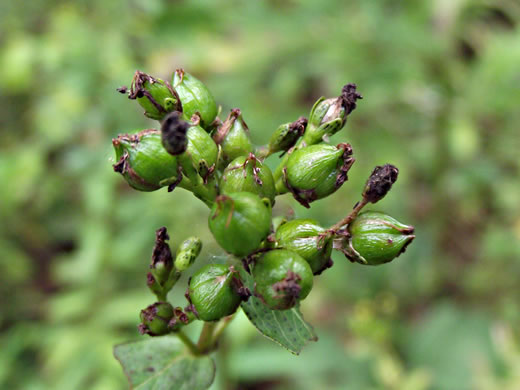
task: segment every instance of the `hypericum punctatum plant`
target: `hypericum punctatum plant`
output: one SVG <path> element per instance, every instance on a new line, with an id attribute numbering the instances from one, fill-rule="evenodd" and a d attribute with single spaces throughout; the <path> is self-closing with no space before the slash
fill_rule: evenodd
<path id="1" fill-rule="evenodd" d="M 170 372 L 152 379 L 165 388 L 183 388 L 204 389 L 210 386 L 214 376 L 214 365 L 208 360 L 226 326 L 240 307 L 260 332 L 297 355 L 306 342 L 318 339 L 311 326 L 305 323 L 298 309 L 299 303 L 311 293 L 315 277 L 332 267 L 332 249 L 340 251 L 351 261 L 363 265 L 380 265 L 391 261 L 402 253 L 415 237 L 414 229 L 381 212 L 361 211 L 367 204 L 380 202 L 398 178 L 398 169 L 390 164 L 375 167 L 360 194 L 360 199 L 349 214 L 330 227 L 325 227 L 315 220 L 298 218 L 290 220 L 272 214 L 272 208 L 277 197 L 289 192 L 302 206 L 309 208 L 312 202 L 325 198 L 342 187 L 354 162 L 352 145 L 344 143 L 330 144 L 329 138 L 343 128 L 361 96 L 355 84 L 345 84 L 339 97 L 318 99 L 308 116 L 281 125 L 274 131 L 267 145 L 255 146 L 240 110 L 234 108 L 223 122 L 218 116 L 220 112 L 210 91 L 202 82 L 182 69 L 174 71 L 171 84 L 137 70 L 129 90 L 126 86 L 118 89 L 145 109 L 145 115 L 160 121 L 157 129 L 148 129 L 118 136 L 113 141 L 116 157 L 113 167 L 133 188 L 142 191 L 154 191 L 164 187 L 171 191 L 178 187 L 191 192 L 208 206 L 208 226 L 215 240 L 227 255 L 226 260 L 201 266 L 188 279 L 184 304 L 168 302 L 168 293 L 198 259 L 202 248 L 202 241 L 192 231 L 172 252 L 166 227 L 158 228 L 146 283 L 157 299 L 140 312 L 139 332 L 151 336 L 173 335 L 184 344 L 188 353 L 176 356 L 171 365 L 157 367 L 160 372 Z M 164 356 L 164 344 L 154 343 L 117 346 L 116 353 L 126 371 L 131 367 L 132 373 L 149 371 L 148 363 L 131 361 L 131 356 L 146 352 L 147 356 L 159 347 L 158 356 Z M 198 341 L 194 342 L 184 332 L 184 328 L 200 321 L 204 323 Z M 189 372 L 196 377 L 180 379 L 175 383 L 168 383 L 171 377 L 181 378 L 186 363 L 197 368 Z M 279 166 L 273 171 L 263 161 L 280 152 Z M 136 386 L 143 377 L 129 373 L 131 384 Z M 292 338 L 287 323 L 299 328 Z"/>

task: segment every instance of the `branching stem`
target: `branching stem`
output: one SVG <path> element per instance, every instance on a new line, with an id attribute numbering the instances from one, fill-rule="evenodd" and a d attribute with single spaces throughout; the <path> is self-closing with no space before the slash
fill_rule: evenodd
<path id="1" fill-rule="evenodd" d="M 184 343 L 191 353 L 195 356 L 201 355 L 201 352 L 199 348 L 193 342 L 181 329 L 174 333 L 177 335 L 180 340 Z"/>

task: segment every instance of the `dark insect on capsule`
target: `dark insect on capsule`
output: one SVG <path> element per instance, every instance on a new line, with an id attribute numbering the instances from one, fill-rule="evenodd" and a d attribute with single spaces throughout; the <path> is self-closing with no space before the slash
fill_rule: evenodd
<path id="1" fill-rule="evenodd" d="M 161 127 L 161 137 L 162 143 L 167 152 L 172 155 L 179 155 L 186 151 L 188 142 L 186 134 L 190 126 L 188 122 L 181 120 L 178 112 L 173 112 L 165 118 Z"/>

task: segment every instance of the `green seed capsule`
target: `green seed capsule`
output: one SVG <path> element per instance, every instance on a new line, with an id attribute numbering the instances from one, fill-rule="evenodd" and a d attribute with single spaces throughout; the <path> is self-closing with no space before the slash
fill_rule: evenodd
<path id="1" fill-rule="evenodd" d="M 217 116 L 217 107 L 214 98 L 208 88 L 199 80 L 192 75 L 186 72 L 182 69 L 177 69 L 174 74 L 172 83 L 179 97 L 182 104 L 182 111 L 186 119 L 190 119 L 194 115 L 198 115 L 200 118 L 200 124 L 204 129 L 208 129 Z"/>
<path id="2" fill-rule="evenodd" d="M 294 252 L 282 249 L 280 250 L 272 250 L 264 254 L 257 262 L 253 270 L 253 275 L 255 282 L 255 290 L 257 294 L 269 308 L 276 310 L 285 310 L 295 306 L 299 301 L 304 299 L 308 295 L 312 288 L 313 282 L 313 276 L 312 271 L 309 265 L 301 256 Z"/>
<path id="3" fill-rule="evenodd" d="M 248 157 L 242 156 L 236 158 L 227 166 L 223 173 L 220 183 L 220 189 L 222 194 L 241 192 L 250 192 L 256 194 L 261 198 L 268 198 L 274 205 L 275 195 L 274 180 L 270 168 L 259 160 L 251 153 Z"/>
<path id="4" fill-rule="evenodd" d="M 240 304 L 241 298 L 236 291 L 236 272 L 232 272 L 228 266 L 220 264 L 208 264 L 194 274 L 189 283 L 189 299 L 194 306 L 200 319 L 207 321 L 215 321 L 234 313 Z"/>
<path id="5" fill-rule="evenodd" d="M 256 250 L 264 239 L 269 235 L 271 223 L 271 205 L 268 198 L 260 199 L 257 195 L 246 192 L 239 192 L 218 196 L 212 208 L 208 221 L 209 227 L 218 244 L 228 252 L 238 256 L 245 256 Z"/>
<path id="6" fill-rule="evenodd" d="M 305 147 L 295 151 L 289 156 L 286 167 L 284 169 L 284 179 L 286 187 L 292 192 L 296 200 L 306 207 L 310 207 L 309 203 L 316 200 L 321 199 L 335 192 L 347 179 L 347 173 L 354 161 L 352 157 L 352 150 L 349 144 L 340 144 L 336 147 L 325 144 L 320 144 Z"/>
<path id="7" fill-rule="evenodd" d="M 178 271 L 183 271 L 190 267 L 193 263 L 200 253 L 202 248 L 202 241 L 197 237 L 190 237 L 181 243 L 177 249 L 176 256 L 174 263 L 175 267 Z"/>
<path id="8" fill-rule="evenodd" d="M 145 110 L 145 115 L 150 118 L 158 120 L 162 120 L 167 113 L 174 111 L 180 111 L 181 107 L 179 98 L 176 92 L 169 83 L 157 78 L 148 75 L 140 71 L 136 71 L 129 92 L 125 86 L 117 90 L 122 93 L 128 93 L 129 99 L 135 99 Z"/>
<path id="9" fill-rule="evenodd" d="M 288 151 L 292 147 L 293 147 L 301 135 L 303 135 L 307 124 L 307 119 L 301 116 L 297 121 L 280 125 L 271 136 L 268 147 L 270 155 L 271 154 L 281 151 Z"/>
<path id="10" fill-rule="evenodd" d="M 183 172 L 190 180 L 195 181 L 194 177 L 200 175 L 204 180 L 214 170 L 218 155 L 218 148 L 210 135 L 199 126 L 191 126 L 187 132 L 187 146 L 185 152 L 178 156 L 178 160 Z"/>
<path id="11" fill-rule="evenodd" d="M 311 111 L 306 131 L 303 137 L 303 142 L 307 145 L 313 145 L 325 140 L 343 128 L 346 122 L 349 113 L 356 108 L 356 99 L 363 99 L 360 94 L 356 92 L 356 84 L 347 84 L 342 88 L 342 93 L 339 97 L 327 99 L 321 98 L 316 102 Z"/>
<path id="12" fill-rule="evenodd" d="M 405 225 L 393 218 L 385 214 L 379 212 L 367 211 L 359 215 L 348 227 L 349 236 L 346 246 L 343 251 L 349 260 L 369 265 L 377 265 L 389 262 L 404 252 L 406 248 L 415 238 L 413 226 Z"/>
<path id="13" fill-rule="evenodd" d="M 250 139 L 248 128 L 242 117 L 240 109 L 232 109 L 229 115 L 213 136 L 215 142 L 221 146 L 221 161 L 224 167 L 236 158 L 240 156 L 247 156 L 253 152 L 253 146 Z"/>
<path id="14" fill-rule="evenodd" d="M 114 139 L 112 141 L 116 154 L 117 163 L 113 165 L 115 171 L 121 173 L 128 183 L 134 188 L 141 191 L 153 191 L 162 187 L 161 182 L 166 179 L 174 178 L 179 175 L 177 162 L 175 158 L 166 151 L 162 145 L 160 132 L 152 129 L 147 129 L 133 135 L 121 135 Z"/>
<path id="15" fill-rule="evenodd" d="M 169 323 L 174 316 L 174 310 L 171 304 L 164 302 L 156 302 L 141 311 L 140 315 L 141 323 L 138 328 L 141 334 L 147 334 L 151 336 L 157 336 L 169 333 Z"/>
<path id="16" fill-rule="evenodd" d="M 318 274 L 332 265 L 331 255 L 333 242 L 333 236 L 327 233 L 325 229 L 312 219 L 297 219 L 281 224 L 278 228 L 275 235 L 277 246 L 289 250 L 298 254 L 308 262 L 314 274 Z"/>

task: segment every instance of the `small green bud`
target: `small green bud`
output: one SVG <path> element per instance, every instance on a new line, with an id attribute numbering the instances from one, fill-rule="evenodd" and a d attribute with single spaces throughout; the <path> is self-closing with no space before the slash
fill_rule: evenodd
<path id="1" fill-rule="evenodd" d="M 220 190 L 222 194 L 241 192 L 250 192 L 256 194 L 262 198 L 268 198 L 274 205 L 275 193 L 274 180 L 270 168 L 259 160 L 251 153 L 248 157 L 242 156 L 236 158 L 227 166 L 223 173 L 220 183 Z"/>
<path id="2" fill-rule="evenodd" d="M 268 147 L 269 151 L 269 155 L 280 151 L 286 152 L 295 145 L 298 139 L 304 134 L 307 123 L 307 119 L 305 117 L 301 117 L 294 122 L 290 123 L 286 123 L 279 126 L 272 135 L 270 139 Z"/>
<path id="3" fill-rule="evenodd" d="M 278 228 L 275 235 L 277 246 L 289 250 L 298 254 L 308 262 L 314 274 L 318 274 L 332 265 L 331 255 L 333 244 L 333 235 L 329 233 L 315 221 L 311 219 L 297 219 L 281 224 Z"/>
<path id="4" fill-rule="evenodd" d="M 362 99 L 361 95 L 357 93 L 355 84 L 347 84 L 342 88 L 342 93 L 339 97 L 327 99 L 321 98 L 316 102 L 311 111 L 306 131 L 303 137 L 303 142 L 307 145 L 313 145 L 323 141 L 343 128 L 346 122 L 348 116 L 356 107 L 356 99 Z"/>
<path id="5" fill-rule="evenodd" d="M 397 179 L 399 171 L 396 167 L 390 164 L 387 164 L 383 166 L 376 166 L 366 184 L 362 195 L 368 202 L 375 203 L 382 199 L 388 192 Z"/>
<path id="6" fill-rule="evenodd" d="M 117 163 L 113 165 L 114 171 L 122 174 L 131 187 L 141 191 L 153 191 L 162 188 L 161 181 L 179 176 L 178 167 L 176 158 L 168 153 L 164 148 L 161 142 L 161 135 L 158 130 L 148 129 L 133 135 L 121 135 L 114 139 L 112 141 L 116 154 Z"/>
<path id="7" fill-rule="evenodd" d="M 349 260 L 368 265 L 377 265 L 386 263 L 391 261 L 405 251 L 406 247 L 412 242 L 415 237 L 413 226 L 405 225 L 384 213 L 369 211 L 360 214 L 347 228 L 349 234 L 345 245 L 341 249 Z"/>
<path id="8" fill-rule="evenodd" d="M 256 250 L 264 239 L 269 235 L 271 223 L 271 204 L 268 198 L 260 199 L 257 195 L 246 192 L 239 192 L 218 196 L 212 208 L 208 221 L 209 227 L 218 244 L 228 252 L 238 256 L 245 256 Z"/>
<path id="9" fill-rule="evenodd" d="M 199 80 L 192 75 L 186 72 L 182 69 L 177 69 L 174 73 L 172 83 L 179 97 L 182 104 L 182 111 L 186 119 L 190 119 L 196 114 L 200 119 L 200 124 L 204 129 L 208 129 L 217 116 L 217 107 L 214 98 L 208 88 Z"/>
<path id="10" fill-rule="evenodd" d="M 321 199 L 331 194 L 341 187 L 344 182 L 348 179 L 347 174 L 354 161 L 352 157 L 352 147 L 348 144 L 340 144 L 335 147 L 331 145 L 323 144 L 309 146 L 296 150 L 289 156 L 286 167 L 283 169 L 285 186 L 292 192 L 296 200 L 306 207 L 310 207 L 309 203 L 316 200 Z"/>
<path id="11" fill-rule="evenodd" d="M 181 120 L 178 112 L 172 112 L 166 116 L 161 126 L 161 138 L 163 146 L 170 155 L 179 155 L 186 151 L 188 142 L 187 137 L 187 132 L 190 126 L 188 122 Z"/>
<path id="12" fill-rule="evenodd" d="M 301 256 L 294 252 L 282 249 L 276 249 L 267 252 L 258 259 L 253 269 L 253 277 L 255 281 L 255 292 L 269 308 L 276 310 L 285 310 L 294 307 L 299 301 L 304 299 L 308 295 L 312 288 L 313 282 L 313 273 L 308 263 Z"/>
<path id="13" fill-rule="evenodd" d="M 233 314 L 239 306 L 242 299 L 237 292 L 237 287 L 240 283 L 236 271 L 234 271 L 227 266 L 222 264 L 208 264 L 196 272 L 189 281 L 189 298 L 196 311 L 199 318 L 205 321 L 216 321 L 226 316 Z"/>
<path id="14" fill-rule="evenodd" d="M 176 92 L 169 83 L 157 78 L 148 75 L 140 71 L 136 71 L 129 91 L 124 87 L 118 88 L 118 92 L 126 94 L 128 92 L 129 99 L 136 99 L 139 104 L 145 109 L 145 115 L 150 118 L 158 120 L 162 120 L 168 112 L 177 111 L 181 111 L 181 106 L 179 98 Z"/>
<path id="15" fill-rule="evenodd" d="M 158 336 L 166 334 L 170 332 L 169 323 L 174 316 L 174 310 L 171 304 L 164 302 L 157 302 L 140 311 L 140 315 L 141 323 L 138 328 L 141 334 L 147 334 L 151 336 Z"/>
<path id="16" fill-rule="evenodd" d="M 190 267 L 193 263 L 200 253 L 202 248 L 202 241 L 197 237 L 190 237 L 181 243 L 177 249 L 176 256 L 174 264 L 176 269 L 179 271 L 183 271 Z"/>
<path id="17" fill-rule="evenodd" d="M 227 166 L 231 161 L 240 156 L 247 156 L 254 151 L 249 135 L 249 130 L 241 115 L 241 111 L 238 109 L 232 109 L 227 118 L 215 133 L 213 137 L 216 143 L 221 146 L 221 158 L 223 166 Z"/>

